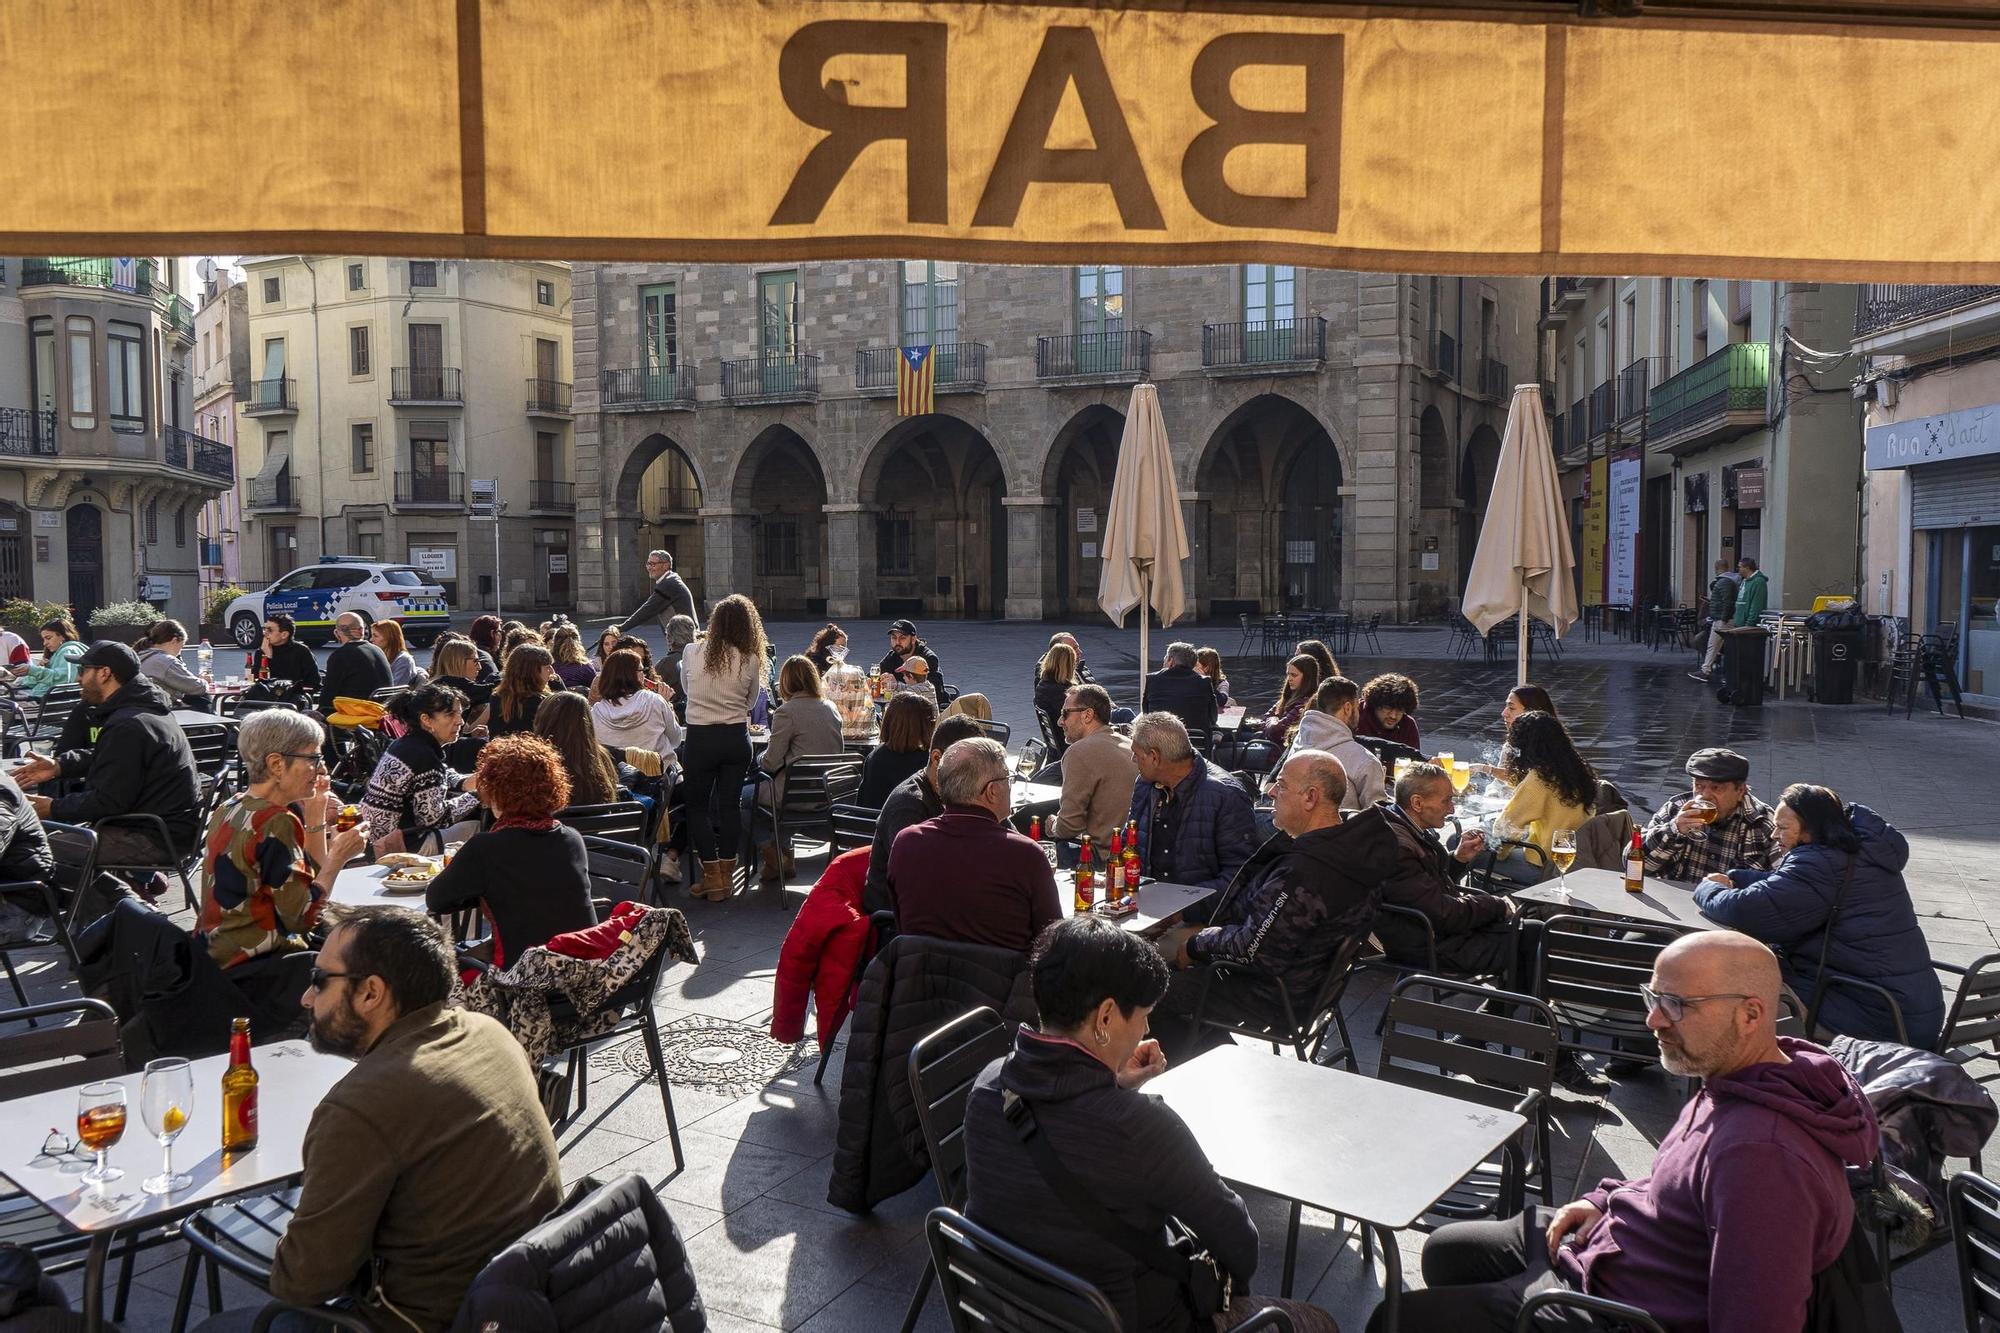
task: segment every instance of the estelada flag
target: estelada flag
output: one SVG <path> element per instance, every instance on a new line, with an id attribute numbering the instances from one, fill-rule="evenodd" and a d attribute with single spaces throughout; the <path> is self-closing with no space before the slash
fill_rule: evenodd
<path id="1" fill-rule="evenodd" d="M 934 366 L 932 346 L 900 347 L 897 368 L 897 416 L 929 415 L 934 409 Z"/>

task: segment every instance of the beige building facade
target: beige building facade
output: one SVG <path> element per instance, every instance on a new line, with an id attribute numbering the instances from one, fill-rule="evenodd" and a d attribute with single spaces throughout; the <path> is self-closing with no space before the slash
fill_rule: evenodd
<path id="1" fill-rule="evenodd" d="M 289 255 L 245 259 L 249 390 L 237 407 L 243 452 L 244 574 L 257 587 L 327 553 L 413 563 L 446 586 L 454 610 L 564 608 L 573 602 L 572 546 L 576 503 L 571 460 L 571 285 L 567 264 Z M 492 520 L 484 481 L 498 482 L 490 497 L 502 515 Z"/>

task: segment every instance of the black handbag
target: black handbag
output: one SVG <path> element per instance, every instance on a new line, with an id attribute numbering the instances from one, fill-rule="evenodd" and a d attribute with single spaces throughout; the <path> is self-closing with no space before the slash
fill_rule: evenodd
<path id="1" fill-rule="evenodd" d="M 1232 1297 L 1232 1280 L 1208 1250 L 1176 1219 L 1168 1218 L 1169 1240 L 1140 1230 L 1114 1216 L 1069 1172 L 1037 1126 L 1029 1103 L 1012 1090 L 1003 1090 L 1003 1111 L 1049 1187 L 1085 1226 L 1148 1268 L 1175 1281 L 1196 1321 L 1208 1321 L 1226 1309 Z"/>

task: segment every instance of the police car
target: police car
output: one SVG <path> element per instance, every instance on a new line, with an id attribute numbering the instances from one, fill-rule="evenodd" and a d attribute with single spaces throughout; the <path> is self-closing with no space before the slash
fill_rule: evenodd
<path id="1" fill-rule="evenodd" d="M 262 591 L 237 598 L 229 605 L 224 621 L 237 644 L 249 650 L 259 645 L 263 620 L 280 612 L 294 618 L 296 638 L 307 641 L 330 641 L 336 616 L 352 610 L 370 624 L 382 619 L 397 619 L 411 643 L 426 644 L 448 627 L 450 610 L 444 589 L 414 567 L 343 556 L 327 556 L 314 565 L 292 571 Z"/>

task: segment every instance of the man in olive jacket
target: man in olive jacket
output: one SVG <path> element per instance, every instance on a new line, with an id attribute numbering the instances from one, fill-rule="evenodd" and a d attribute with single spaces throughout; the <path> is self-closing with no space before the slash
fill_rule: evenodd
<path id="1" fill-rule="evenodd" d="M 1382 884 L 1382 903 L 1420 911 L 1429 921 L 1436 948 L 1435 961 L 1427 955 L 1424 930 L 1409 918 L 1384 911 L 1373 930 L 1391 961 L 1455 974 L 1508 973 L 1514 956 L 1514 904 L 1508 897 L 1459 888 L 1468 865 L 1484 848 L 1484 836 L 1476 830 L 1465 834 L 1455 851 L 1447 851 L 1435 836 L 1455 807 L 1452 780 L 1441 766 L 1408 765 L 1395 786 L 1395 802 L 1384 809 L 1398 848 L 1396 868 Z"/>

